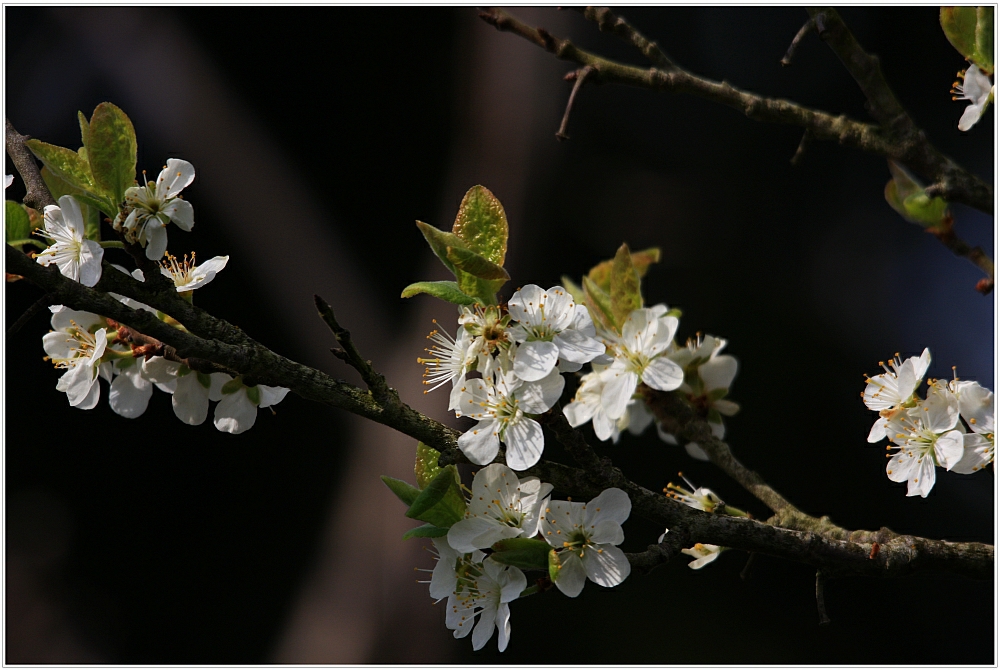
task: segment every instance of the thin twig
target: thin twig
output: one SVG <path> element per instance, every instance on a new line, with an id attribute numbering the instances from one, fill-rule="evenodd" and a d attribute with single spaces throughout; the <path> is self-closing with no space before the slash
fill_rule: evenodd
<path id="1" fill-rule="evenodd" d="M 24 325 L 40 311 L 54 303 L 53 298 L 50 294 L 46 293 L 35 302 L 9 327 L 6 334 L 8 338 L 19 331 Z"/>
<path id="2" fill-rule="evenodd" d="M 6 150 L 26 187 L 27 191 L 23 201 L 26 205 L 42 212 L 45 206 L 57 204 L 48 190 L 41 176 L 40 171 L 33 155 L 23 143 L 31 137 L 19 134 L 8 119 L 5 119 L 5 138 Z"/>
<path id="3" fill-rule="evenodd" d="M 750 575 L 750 571 L 756 556 L 756 552 L 750 552 L 744 567 L 740 573 L 740 577 L 742 581 L 747 581 Z"/>
<path id="4" fill-rule="evenodd" d="M 615 15 L 609 7 L 573 7 L 572 9 L 581 12 L 586 19 L 594 21 L 602 32 L 609 32 L 617 36 L 637 49 L 657 68 L 667 70 L 675 67 L 674 63 L 662 50 L 656 42 L 649 40 L 624 19 Z"/>
<path id="5" fill-rule="evenodd" d="M 588 65 L 578 70 L 573 73 L 575 81 L 573 88 L 570 94 L 561 124 L 556 134 L 556 138 L 561 141 L 569 139 L 569 135 L 566 132 L 570 116 L 577 93 L 583 85 L 586 78 L 595 68 Z"/>
<path id="6" fill-rule="evenodd" d="M 979 246 L 973 247 L 955 235 L 950 225 L 944 228 L 927 228 L 927 232 L 931 233 L 943 244 L 956 255 L 967 259 L 983 271 L 987 276 L 977 283 L 976 289 L 985 295 L 989 294 L 992 290 L 995 277 L 995 270 L 993 261 Z"/>
<path id="7" fill-rule="evenodd" d="M 800 42 L 811 32 L 817 28 L 817 21 L 815 17 L 810 17 L 797 33 L 794 37 L 785 54 L 780 62 L 782 66 L 786 67 L 790 65 L 795 52 Z"/>
<path id="8" fill-rule="evenodd" d="M 991 186 L 938 152 L 917 127 L 889 123 L 880 125 L 865 123 L 805 107 L 787 100 L 766 97 L 741 90 L 724 81 L 716 82 L 696 75 L 674 64 L 670 69 L 636 67 L 610 60 L 580 48 L 567 39 L 558 39 L 542 28 L 532 28 L 498 7 L 480 11 L 479 17 L 499 30 L 520 36 L 561 59 L 597 68 L 588 80 L 598 84 L 615 83 L 669 92 L 693 95 L 736 109 L 755 121 L 795 125 L 809 129 L 815 139 L 832 141 L 867 152 L 901 161 L 931 181 L 942 183 L 949 201 L 962 203 L 993 214 L 993 198 Z M 836 16 L 837 22 L 825 21 L 821 35 L 841 35 L 842 31 L 831 29 L 843 25 Z M 869 97 L 870 105 L 877 108 L 885 96 Z M 876 119 L 892 117 L 892 110 L 880 109 Z M 858 47 L 854 45 L 862 57 L 872 59 Z M 833 10 L 822 10 L 826 14 Z"/>
<path id="9" fill-rule="evenodd" d="M 334 349 L 332 352 L 357 370 L 368 387 L 373 397 L 381 403 L 399 404 L 400 400 L 397 393 L 388 386 L 384 377 L 373 369 L 371 361 L 363 358 L 354 343 L 348 330 L 339 325 L 330 305 L 318 295 L 314 295 L 314 301 L 321 317 L 328 326 L 339 344 L 343 347 L 343 356 Z"/>
<path id="10" fill-rule="evenodd" d="M 790 162 L 793 166 L 797 166 L 800 162 L 805 153 L 807 146 L 813 137 L 811 133 L 807 128 L 804 132 L 794 155 L 790 160 Z"/>
<path id="11" fill-rule="evenodd" d="M 825 588 L 826 578 L 822 570 L 817 570 L 816 577 L 815 593 L 820 625 L 829 624 L 831 621 L 826 612 L 825 599 Z"/>

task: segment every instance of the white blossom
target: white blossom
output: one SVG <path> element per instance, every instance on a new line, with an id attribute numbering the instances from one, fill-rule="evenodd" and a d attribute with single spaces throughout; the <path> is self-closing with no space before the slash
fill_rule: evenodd
<path id="1" fill-rule="evenodd" d="M 63 275 L 86 286 L 94 287 L 100 279 L 103 250 L 97 241 L 84 239 L 85 222 L 79 205 L 72 196 L 67 195 L 59 198 L 59 206 L 49 205 L 44 208 L 44 228 L 35 232 L 53 241 L 51 245 L 36 256 L 36 261 L 46 267 L 54 261 Z"/>
<path id="2" fill-rule="evenodd" d="M 444 330 L 434 329 L 427 337 L 434 344 L 424 350 L 432 357 L 426 358 L 417 357 L 417 362 L 425 366 L 423 384 L 431 387 L 423 392 L 428 393 L 449 382 L 452 384 L 449 400 L 449 410 L 457 409 L 461 394 L 460 386 L 464 383 L 466 374 L 475 366 L 477 358 L 472 346 L 473 336 L 461 326 L 458 331 L 457 340 Z"/>
<path id="3" fill-rule="evenodd" d="M 601 441 L 611 440 L 617 444 L 621 432 L 626 429 L 634 435 L 640 435 L 653 421 L 653 416 L 642 399 L 631 399 L 624 414 L 617 419 L 612 419 L 607 413 L 601 400 L 605 384 L 614 376 L 608 372 L 608 367 L 592 363 L 593 372 L 587 374 L 582 377 L 573 401 L 563 407 L 563 412 L 571 426 L 578 427 L 592 420 L 595 434 Z"/>
<path id="4" fill-rule="evenodd" d="M 963 433 L 960 429 L 958 399 L 941 381 L 929 387 L 926 400 L 918 402 L 916 406 L 897 413 L 887 421 L 886 432 L 893 445 L 887 448 L 899 450 L 890 459 L 886 469 L 889 480 L 907 483 L 907 496 L 919 495 L 926 497 L 936 481 L 935 465 L 950 470 L 961 461 L 965 451 Z"/>
<path id="5" fill-rule="evenodd" d="M 678 326 L 678 318 L 665 314 L 666 306 L 633 310 L 623 325 L 621 339 L 608 348 L 608 353 L 615 357 L 608 371 L 611 378 L 606 382 L 602 394 L 602 403 L 609 418 L 617 419 L 623 416 L 640 381 L 654 389 L 662 391 L 671 391 L 680 387 L 684 380 L 683 369 L 664 355 L 672 340 Z"/>
<path id="6" fill-rule="evenodd" d="M 143 359 L 126 357 L 115 361 L 113 365 L 115 376 L 111 384 L 109 392 L 109 405 L 114 412 L 125 418 L 136 418 L 142 415 L 146 410 L 153 391 L 153 384 L 144 373 Z"/>
<path id="7" fill-rule="evenodd" d="M 127 239 L 146 248 L 147 258 L 157 261 L 163 257 L 167 247 L 167 236 L 166 227 L 171 221 L 184 231 L 190 231 L 194 224 L 192 205 L 179 197 L 179 193 L 193 181 L 195 174 L 193 166 L 187 161 L 170 158 L 154 183 L 128 188 L 125 193 L 126 205 L 132 209 L 123 222 L 118 216 L 114 224 L 116 229 L 123 230 Z"/>
<path id="8" fill-rule="evenodd" d="M 919 357 L 911 357 L 901 362 L 898 354 L 886 365 L 883 361 L 878 364 L 885 369 L 884 373 L 866 379 L 867 386 L 862 395 L 865 404 L 869 409 L 879 412 L 880 417 L 873 426 L 868 437 L 868 442 L 875 443 L 886 437 L 887 422 L 906 407 L 912 407 L 914 400 L 914 394 L 926 373 L 931 360 L 929 349 L 925 348 Z"/>
<path id="9" fill-rule="evenodd" d="M 558 286 L 545 290 L 534 284 L 530 284 L 515 292 L 508 302 L 508 311 L 515 324 L 511 326 L 510 333 L 519 346 L 513 359 L 513 371 L 523 380 L 536 381 L 544 377 L 561 362 L 563 371 L 577 371 L 584 364 L 604 354 L 606 346 L 595 338 L 595 328 L 585 306 L 575 304 L 571 296 Z"/>
<path id="10" fill-rule="evenodd" d="M 486 306 L 476 305 L 462 307 L 459 322 L 472 338 L 469 348 L 469 354 L 477 358 L 479 369 L 482 373 L 490 356 L 507 350 L 514 341 L 508 327 L 510 317 L 501 313 L 497 306 Z"/>
<path id="11" fill-rule="evenodd" d="M 512 373 L 498 369 L 488 370 L 483 378 L 468 379 L 460 388 L 459 407 L 455 414 L 476 419 L 479 423 L 459 437 L 458 446 L 473 464 L 484 465 L 490 463 L 497 455 L 501 440 L 506 446 L 506 463 L 510 468 L 520 471 L 533 466 L 540 459 L 544 446 L 544 438 L 540 424 L 529 416 L 546 412 L 557 402 L 566 382 L 555 368 L 544 378 L 535 382 L 525 382 Z"/>
<path id="12" fill-rule="evenodd" d="M 248 430 L 253 426 L 256 420 L 258 408 L 266 408 L 276 404 L 284 398 L 290 389 L 279 387 L 272 387 L 263 385 L 251 386 L 246 386 L 234 380 L 225 384 L 221 389 L 221 397 L 215 409 L 214 424 L 218 430 L 234 434 L 239 434 Z"/>
<path id="13" fill-rule="evenodd" d="M 967 131 L 980 120 L 994 96 L 994 88 L 988 75 L 975 65 L 971 65 L 965 73 L 958 73 L 962 82 L 956 81 L 952 92 L 956 94 L 952 100 L 967 100 L 972 103 L 965 109 L 958 125 L 959 130 Z"/>
<path id="14" fill-rule="evenodd" d="M 466 553 L 492 546 L 497 541 L 520 536 L 531 537 L 537 533 L 541 507 L 552 490 L 552 484 L 542 483 L 537 477 L 530 477 L 519 480 L 514 471 L 502 464 L 491 464 L 478 471 L 473 480 L 469 504 L 464 518 L 450 527 L 447 537 L 450 545 L 457 551 Z"/>
<path id="15" fill-rule="evenodd" d="M 952 467 L 952 471 L 964 474 L 969 474 L 982 468 L 994 461 L 995 447 L 995 413 L 993 392 L 972 381 L 957 381 L 950 382 L 950 387 L 958 398 L 960 414 L 973 432 L 964 434 L 964 454 L 961 460 Z"/>
<path id="16" fill-rule="evenodd" d="M 161 273 L 172 280 L 178 293 L 188 292 L 208 284 L 214 279 L 217 273 L 224 269 L 230 256 L 217 256 L 200 265 L 196 265 L 196 254 L 192 251 L 189 262 L 186 254 L 182 262 L 170 254 L 166 254 L 167 260 L 161 263 Z"/>
<path id="17" fill-rule="evenodd" d="M 53 313 L 52 324 L 54 330 L 43 336 L 43 347 L 49 360 L 58 368 L 67 370 L 57 381 L 56 390 L 66 393 L 69 405 L 83 409 L 93 409 L 98 403 L 100 396 L 99 376 L 110 378 L 110 365 L 100 363 L 107 347 L 106 321 L 101 317 L 92 313 L 72 310 L 59 305 L 50 308 Z"/>
<path id="18" fill-rule="evenodd" d="M 728 548 L 712 544 L 708 544 L 696 543 L 693 547 L 681 549 L 681 553 L 694 557 L 696 560 L 689 562 L 688 567 L 696 570 L 701 568 L 717 559 L 721 552 Z"/>
<path id="19" fill-rule="evenodd" d="M 167 360 L 162 357 L 154 357 L 143 363 L 146 376 L 163 391 L 172 394 L 172 407 L 176 417 L 186 424 L 199 425 L 206 420 L 210 401 L 218 401 L 222 399 L 222 387 L 233 378 L 223 373 L 205 374 L 192 370 L 183 364 Z"/>
<path id="20" fill-rule="evenodd" d="M 5 191 L 11 185 L 12 185 L 14 177 L 10 174 L 6 174 L 4 178 L 4 185 Z"/>
<path id="21" fill-rule="evenodd" d="M 631 567 L 623 552 L 617 546 L 625 540 L 621 525 L 629 516 L 632 503 L 623 490 L 610 487 L 586 504 L 567 501 L 550 501 L 545 509 L 539 528 L 547 542 L 557 550 L 558 564 L 555 585 L 568 597 L 578 596 L 588 578 L 601 586 L 610 587 L 621 583 L 629 576 Z"/>

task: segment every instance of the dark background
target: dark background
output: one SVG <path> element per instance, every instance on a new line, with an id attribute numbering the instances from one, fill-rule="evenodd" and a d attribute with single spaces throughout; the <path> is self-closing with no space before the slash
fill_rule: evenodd
<path id="1" fill-rule="evenodd" d="M 827 143 L 812 143 L 797 168 L 788 164 L 802 136 L 797 128 L 759 124 L 700 99 L 608 86 L 582 90 L 564 143 L 553 139 L 570 87 L 559 76 L 572 68 L 512 35 L 497 33 L 466 9 L 334 8 L 5 8 L 6 114 L 21 133 L 75 149 L 79 143 L 75 113 L 109 99 L 131 115 L 139 137 L 139 163 L 154 175 L 167 156 L 191 159 L 199 174 L 185 195 L 196 207 L 194 234 L 170 230 L 170 251 L 233 255 L 228 267 L 196 300 L 275 350 L 342 376 L 345 370 L 323 356 L 333 342 L 309 316 L 311 293 L 324 290 L 375 363 L 397 356 L 406 366 L 381 366 L 408 402 L 419 401 L 417 356 L 429 325 L 430 298 L 397 299 L 400 288 L 417 279 L 443 278 L 413 225 L 414 218 L 447 227 L 466 188 L 483 182 L 506 204 L 512 227 L 508 293 L 521 284 L 554 285 L 562 274 L 578 277 L 626 241 L 635 249 L 659 245 L 665 254 L 645 280 L 646 300 L 683 308 L 680 338 L 700 331 L 726 337 L 742 366 L 730 396 L 743 406 L 726 435 L 738 457 L 802 509 L 854 529 L 879 527 L 951 540 L 994 541 L 994 472 L 960 476 L 942 471 L 926 501 L 885 478 L 883 448 L 864 442 L 873 419 L 857 397 L 879 360 L 932 348 L 931 376 L 961 375 L 994 388 L 994 300 L 973 291 L 979 270 L 891 211 L 881 193 L 889 176 L 885 160 Z M 827 585 L 828 626 L 818 626 L 811 569 L 760 555 L 745 582 L 739 578 L 747 556 L 734 550 L 699 572 L 678 561 L 608 591 L 590 583 L 575 602 L 552 592 L 512 604 L 512 645 L 500 656 L 494 639 L 478 654 L 443 627 L 443 612 L 392 558 L 408 552 L 403 564 L 430 567 L 430 556 L 396 540 L 403 508 L 382 489 L 352 517 L 365 529 L 387 529 L 382 545 L 337 526 L 354 488 L 352 464 L 368 458 L 347 415 L 291 395 L 241 437 L 179 423 L 158 391 L 145 415 L 131 422 L 112 413 L 105 400 L 89 413 L 69 408 L 37 340 L 48 328 L 41 315 L 6 342 L 6 662 L 190 663 L 339 662 L 630 663 L 994 663 L 994 585 L 940 574 L 889 581 L 849 579 Z M 864 98 L 833 53 L 813 35 L 804 40 L 790 68 L 777 64 L 807 14 L 794 8 L 621 9 L 620 13 L 689 70 L 751 90 L 865 120 Z M 898 97 L 939 149 L 992 182 L 994 111 L 966 135 L 955 128 L 964 104 L 952 102 L 947 90 L 964 63 L 939 30 L 936 8 L 842 10 L 860 43 L 877 55 Z M 682 469 L 695 482 L 763 518 L 767 510 L 709 464 L 695 462 L 650 434 L 599 447 L 637 481 L 658 491 Z M 533 8 L 519 14 L 602 54 L 640 64 L 642 59 L 574 14 Z M 346 571 L 329 577 L 356 589 L 348 599 L 317 585 L 316 575 L 344 556 L 385 567 L 366 577 Z M 971 243 L 993 249 L 992 218 L 956 205 L 957 232 Z M 626 551 L 642 549 L 664 530 L 635 517 L 626 524 Z M 5 288 L 8 325 L 39 295 L 24 282 Z M 336 640 L 337 614 L 368 632 L 350 653 Z M 404 440 L 383 473 L 406 479 L 412 444 Z M 429 407 L 444 420 L 444 392 Z M 24 195 L 18 179 L 7 197 Z"/>

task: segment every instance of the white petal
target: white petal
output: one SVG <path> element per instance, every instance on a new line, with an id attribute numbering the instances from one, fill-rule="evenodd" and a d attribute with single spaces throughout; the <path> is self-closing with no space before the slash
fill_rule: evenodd
<path id="1" fill-rule="evenodd" d="M 738 371 L 738 363 L 736 358 L 728 355 L 721 355 L 711 359 L 698 368 L 699 377 L 703 380 L 706 392 L 717 389 L 729 389 Z"/>
<path id="2" fill-rule="evenodd" d="M 609 519 L 621 524 L 629 517 L 632 506 L 631 500 L 625 492 L 617 488 L 609 488 L 587 503 L 586 508 L 585 524 L 589 526 L 605 519 Z"/>
<path id="3" fill-rule="evenodd" d="M 665 357 L 661 357 L 653 360 L 647 365 L 642 374 L 642 381 L 652 388 L 662 391 L 671 391 L 680 387 L 684 380 L 684 374 L 683 369 L 671 360 Z"/>
<path id="4" fill-rule="evenodd" d="M 578 330 L 570 329 L 562 332 L 555 336 L 553 341 L 558 347 L 560 359 L 580 364 L 590 362 L 598 356 L 605 353 L 606 348 L 604 344 Z"/>
<path id="5" fill-rule="evenodd" d="M 545 509 L 544 514 L 540 522 L 540 530 L 544 538 L 549 544 L 558 549 L 562 549 L 565 538 L 579 526 L 583 525 L 584 517 L 583 504 L 575 502 L 550 500 Z"/>
<path id="6" fill-rule="evenodd" d="M 473 649 L 477 651 L 483 648 L 493 635 L 497 613 L 496 605 L 488 602 L 481 611 L 479 620 L 473 632 L 472 641 Z"/>
<path id="7" fill-rule="evenodd" d="M 289 389 L 282 387 L 274 387 L 262 385 L 257 385 L 260 395 L 260 402 L 258 406 L 262 408 L 266 408 L 277 404 L 282 401 L 289 391 Z"/>
<path id="8" fill-rule="evenodd" d="M 223 396 L 221 392 L 222 387 L 227 383 L 232 380 L 232 377 L 224 373 L 210 373 L 211 382 L 209 390 L 209 400 L 216 401 L 220 401 Z"/>
<path id="9" fill-rule="evenodd" d="M 602 519 L 593 524 L 590 529 L 591 535 L 591 542 L 597 544 L 620 545 L 624 540 L 624 531 L 619 523 L 611 519 Z"/>
<path id="10" fill-rule="evenodd" d="M 485 465 L 491 462 L 496 456 L 499 450 L 499 439 L 498 435 L 499 423 L 494 419 L 487 419 L 479 422 L 476 427 L 468 430 L 458 438 L 458 446 L 470 461 L 478 465 Z"/>
<path id="11" fill-rule="evenodd" d="M 965 452 L 963 434 L 955 429 L 942 435 L 935 441 L 934 448 L 937 464 L 950 471 L 962 458 Z"/>
<path id="12" fill-rule="evenodd" d="M 559 357 L 559 348 L 552 342 L 535 341 L 526 342 L 519 346 L 513 360 L 513 370 L 518 377 L 526 381 L 537 381 L 549 374 L 557 364 Z"/>
<path id="13" fill-rule="evenodd" d="M 180 159 L 171 158 L 158 176 L 156 186 L 157 195 L 163 200 L 174 197 L 187 186 L 191 184 L 195 176 L 195 170 L 192 164 L 187 161 Z"/>
<path id="14" fill-rule="evenodd" d="M 544 436 L 540 425 L 532 419 L 523 418 L 507 426 L 504 437 L 504 441 L 507 447 L 506 452 L 506 461 L 508 466 L 514 470 L 521 471 L 528 469 L 539 461 L 544 448 Z"/>
<path id="15" fill-rule="evenodd" d="M 80 252 L 80 270 L 79 268 L 80 282 L 85 286 L 92 287 L 96 285 L 100 279 L 102 271 L 101 261 L 102 262 L 104 250 L 97 242 L 90 240 L 84 240 L 81 245 Z"/>
<path id="16" fill-rule="evenodd" d="M 569 597 L 576 597 L 581 593 L 586 581 L 587 575 L 583 563 L 577 554 L 569 551 L 564 551 L 559 553 L 561 564 L 556 577 L 555 584 L 563 594 Z"/>
<path id="17" fill-rule="evenodd" d="M 257 408 L 247 397 L 245 386 L 232 394 L 224 395 L 216 407 L 214 417 L 214 424 L 218 430 L 235 434 L 239 434 L 248 430 L 254 425 L 257 415 Z"/>
<path id="18" fill-rule="evenodd" d="M 585 550 L 582 562 L 587 575 L 590 580 L 604 587 L 611 587 L 622 583 L 630 574 L 631 566 L 624 554 L 619 548 L 611 545 L 603 545 L 599 547 L 589 547 Z"/>
<path id="19" fill-rule="evenodd" d="M 638 376 L 633 372 L 612 367 L 609 372 L 614 371 L 604 386 L 601 397 L 601 403 L 607 416 L 612 419 L 617 419 L 624 415 L 627 406 L 638 385 Z"/>
<path id="20" fill-rule="evenodd" d="M 159 261 L 163 256 L 166 250 L 168 242 L 166 229 L 161 225 L 157 225 L 152 221 L 146 225 L 147 237 L 146 255 L 150 260 Z"/>
<path id="21" fill-rule="evenodd" d="M 209 406 L 209 389 L 202 384 L 198 377 L 198 373 L 191 371 L 190 373 L 176 380 L 176 387 L 172 399 L 172 406 L 176 417 L 188 425 L 199 425 L 206 420 Z"/>
<path id="22" fill-rule="evenodd" d="M 970 474 L 984 467 L 993 460 L 994 452 L 994 447 L 985 436 L 975 433 L 963 434 L 964 450 L 963 457 L 959 462 L 952 466 L 951 471 L 963 474 Z"/>
<path id="23" fill-rule="evenodd" d="M 163 208 L 163 213 L 170 218 L 170 220 L 182 230 L 190 232 L 194 225 L 193 206 L 188 201 L 177 198 Z"/>
<path id="24" fill-rule="evenodd" d="M 514 293 L 508 302 L 508 311 L 512 319 L 523 324 L 540 326 L 543 320 L 538 310 L 539 305 L 543 300 L 544 291 L 537 285 L 529 284 Z"/>
<path id="25" fill-rule="evenodd" d="M 506 603 L 502 603 L 497 610 L 496 619 L 496 624 L 498 631 L 498 651 L 503 652 L 507 647 L 509 642 L 511 629 L 509 607 Z"/>
<path id="26" fill-rule="evenodd" d="M 705 451 L 695 442 L 690 442 L 685 445 L 685 450 L 689 456 L 697 460 L 704 461 L 710 461 L 709 457 Z"/>
<path id="27" fill-rule="evenodd" d="M 577 401 L 573 401 L 561 409 L 572 427 L 579 427 L 592 419 L 599 405 L 592 403 Z"/>
<path id="28" fill-rule="evenodd" d="M 90 387 L 86 395 L 74 406 L 82 410 L 89 410 L 94 408 L 98 404 L 100 397 L 100 385 L 96 380 Z"/>
<path id="29" fill-rule="evenodd" d="M 491 547 L 497 541 L 521 535 L 521 529 L 503 525 L 488 518 L 480 516 L 463 519 L 450 526 L 447 536 L 449 545 L 461 553 L 469 553 L 477 549 L 483 549 Z"/>
<path id="30" fill-rule="evenodd" d="M 500 601 L 503 603 L 509 603 L 518 598 L 527 586 L 527 579 L 521 570 L 512 566 L 505 566 L 502 571 L 495 578 L 500 589 Z M 484 562 L 484 567 L 487 567 L 496 562 L 488 558 Z"/>
<path id="31" fill-rule="evenodd" d="M 142 415 L 145 411 L 152 393 L 152 383 L 141 376 L 141 364 L 137 361 L 117 376 L 111 384 L 109 394 L 109 405 L 114 412 L 125 418 L 136 418 Z"/>
<path id="32" fill-rule="evenodd" d="M 525 412 L 532 414 L 541 414 L 552 408 L 560 398 L 565 386 L 565 379 L 556 369 L 552 369 L 547 375 L 537 381 L 524 383 L 514 390 L 513 395 L 519 402 L 519 407 Z"/>

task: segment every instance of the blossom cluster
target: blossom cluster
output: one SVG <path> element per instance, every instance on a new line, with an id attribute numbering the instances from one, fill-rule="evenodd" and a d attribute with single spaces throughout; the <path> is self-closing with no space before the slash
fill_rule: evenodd
<path id="1" fill-rule="evenodd" d="M 880 415 L 869 433 L 868 442 L 873 443 L 889 438 L 889 461 L 886 469 L 889 480 L 907 483 L 907 495 L 926 497 L 935 483 L 937 466 L 962 474 L 969 474 L 983 468 L 994 460 L 995 428 L 993 393 L 974 381 L 928 379 L 926 397 L 921 399 L 917 393 L 930 364 L 931 358 L 928 348 L 920 355 L 901 360 L 898 354 L 888 363 L 880 363 L 885 372 L 866 379 L 867 385 L 861 395 L 866 406 Z"/>
<path id="2" fill-rule="evenodd" d="M 445 536 L 433 538 L 438 560 L 430 581 L 430 596 L 438 600 L 447 598 L 446 625 L 458 639 L 472 633 L 473 648 L 479 651 L 491 638 L 495 629 L 499 632 L 498 649 L 504 652 L 510 637 L 510 602 L 537 589 L 528 590 L 526 577 L 520 568 L 504 562 L 504 552 L 495 550 L 503 541 L 518 538 L 530 539 L 540 535 L 547 544 L 536 541 L 543 548 L 550 547 L 549 572 L 556 587 L 568 597 L 578 597 L 588 579 L 602 586 L 611 587 L 622 583 L 630 574 L 630 563 L 618 546 L 625 539 L 621 525 L 630 515 L 631 502 L 624 492 L 616 488 L 607 489 L 588 503 L 551 500 L 552 485 L 533 477 L 519 479 L 513 470 L 497 462 L 479 470 L 474 478 L 463 518 L 452 525 Z"/>
<path id="3" fill-rule="evenodd" d="M 596 323 L 586 305 L 577 304 L 567 290 L 557 286 L 545 290 L 531 283 L 515 292 L 505 306 L 460 306 L 456 338 L 437 329 L 430 334 L 430 357 L 417 359 L 426 366 L 424 383 L 435 389 L 451 382 L 449 409 L 479 422 L 458 439 L 459 447 L 472 463 L 485 465 L 496 459 L 501 443 L 505 446 L 505 463 L 520 472 L 538 463 L 544 448 L 544 435 L 536 417 L 555 407 L 565 387 L 564 373 L 576 373 L 589 363 L 590 371 L 582 375 L 574 399 L 561 409 L 571 426 L 578 427 L 591 422 L 598 439 L 617 442 L 623 429 L 638 435 L 655 420 L 639 388 L 640 383 L 659 391 L 678 391 L 705 414 L 716 437 L 724 436 L 723 416 L 735 415 L 740 406 L 725 398 L 739 366 L 734 357 L 720 354 L 727 341 L 710 336 L 700 337 L 681 346 L 674 339 L 679 323 L 678 313 L 661 304 L 631 311 L 618 332 Z M 698 445 L 690 444 L 687 451 L 696 457 L 706 458 Z M 675 436 L 659 431 L 665 441 L 676 444 Z"/>
<path id="4" fill-rule="evenodd" d="M 254 426 L 258 408 L 267 408 L 281 401 L 289 389 L 245 384 L 241 378 L 218 372 L 208 374 L 191 369 L 185 360 L 156 355 L 119 337 L 119 324 L 99 315 L 57 305 L 50 307 L 52 331 L 42 337 L 47 360 L 64 371 L 55 388 L 66 393 L 70 406 L 91 410 L 100 402 L 100 378 L 110 383 L 108 394 L 110 408 L 122 417 L 135 418 L 144 414 L 155 387 L 171 395 L 174 414 L 185 423 L 198 426 L 207 419 L 210 401 L 217 402 L 213 423 L 219 430 L 236 434 Z M 127 241 L 145 246 L 148 259 L 167 258 L 160 265 L 160 273 L 172 281 L 177 292 L 190 298 L 192 291 L 209 284 L 228 262 L 229 256 L 218 256 L 198 265 L 194 253 L 179 260 L 166 252 L 167 238 L 165 226 L 172 221 L 185 231 L 193 227 L 193 207 L 179 197 L 179 192 L 194 180 L 194 167 L 186 161 L 170 158 L 155 183 L 125 190 L 126 213 L 120 212 L 113 225 Z M 101 278 L 104 249 L 99 242 L 85 237 L 86 222 L 80 203 L 72 195 L 63 195 L 55 205 L 45 207 L 42 227 L 36 232 L 52 243 L 35 258 L 42 265 L 56 264 L 62 275 L 88 286 L 95 286 Z M 147 311 L 179 328 L 184 326 L 139 301 L 111 294 L 129 307 Z M 130 274 L 139 281 L 144 281 L 143 272 L 137 269 Z"/>

